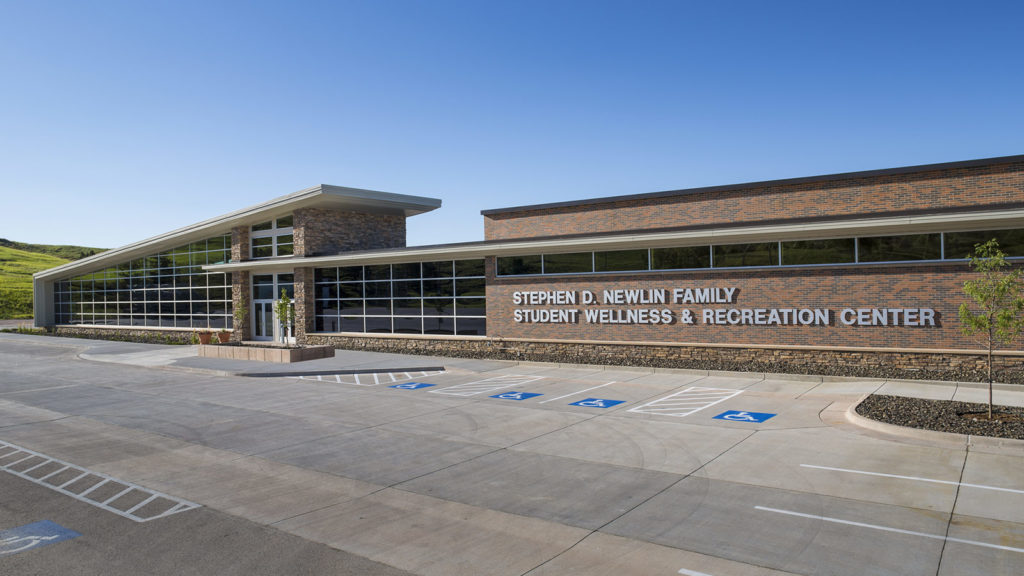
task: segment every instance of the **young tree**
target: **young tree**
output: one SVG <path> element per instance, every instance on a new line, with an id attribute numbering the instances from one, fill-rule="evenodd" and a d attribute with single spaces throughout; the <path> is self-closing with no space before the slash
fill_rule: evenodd
<path id="1" fill-rule="evenodd" d="M 1009 346 L 1024 328 L 1024 287 L 1022 283 L 1022 271 L 1011 267 L 996 240 L 992 239 L 986 243 L 976 245 L 974 254 L 970 256 L 970 266 L 978 276 L 964 283 L 964 293 L 973 300 L 973 307 L 967 302 L 960 304 L 959 317 L 963 334 L 974 337 L 987 348 L 987 376 L 989 388 L 988 419 L 992 419 L 993 391 L 993 350 L 998 345 Z"/>
<path id="2" fill-rule="evenodd" d="M 275 311 L 281 326 L 281 337 L 283 343 L 288 344 L 288 328 L 293 325 L 295 318 L 295 312 L 292 300 L 288 297 L 285 289 L 281 289 L 281 298 L 274 303 Z"/>

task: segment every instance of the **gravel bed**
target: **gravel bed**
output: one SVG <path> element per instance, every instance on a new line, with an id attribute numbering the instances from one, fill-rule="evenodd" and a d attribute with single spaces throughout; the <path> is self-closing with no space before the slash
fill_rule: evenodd
<path id="1" fill-rule="evenodd" d="M 961 415 L 968 413 L 981 413 L 983 417 L 987 412 L 987 404 L 982 404 L 953 401 L 933 400 L 885 395 L 871 395 L 857 406 L 856 410 L 859 415 L 879 421 L 906 427 L 961 434 L 1017 439 L 1024 439 L 1024 407 L 993 406 L 993 414 L 1002 413 L 1010 415 L 1003 421 L 975 420 Z"/>

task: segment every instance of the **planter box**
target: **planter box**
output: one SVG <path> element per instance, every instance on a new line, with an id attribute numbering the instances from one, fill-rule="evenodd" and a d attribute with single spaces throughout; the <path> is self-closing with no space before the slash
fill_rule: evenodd
<path id="1" fill-rule="evenodd" d="M 335 349 L 331 346 L 316 346 L 296 348 L 242 346 L 199 345 L 199 357 L 262 361 L 266 362 L 291 363 L 317 359 L 334 357 Z"/>

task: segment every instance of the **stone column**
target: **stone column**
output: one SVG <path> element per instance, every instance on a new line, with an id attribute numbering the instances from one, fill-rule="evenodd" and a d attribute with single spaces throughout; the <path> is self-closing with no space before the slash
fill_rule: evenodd
<path id="1" fill-rule="evenodd" d="M 294 273 L 295 336 L 297 344 L 302 345 L 306 344 L 306 335 L 315 331 L 314 269 L 310 267 L 295 268 Z"/>
<path id="2" fill-rule="evenodd" d="M 232 307 L 233 311 L 241 308 L 247 310 L 241 322 L 237 322 L 237 316 L 235 322 L 231 339 L 232 342 L 239 342 L 251 339 L 251 302 L 250 298 L 251 292 L 250 271 L 239 271 L 232 273 Z"/>
<path id="3" fill-rule="evenodd" d="M 232 310 L 244 309 L 246 313 L 242 321 L 233 326 L 232 341 L 237 342 L 251 339 L 251 288 L 250 273 L 246 271 L 232 272 Z M 231 262 L 241 262 L 249 259 L 250 251 L 249 226 L 239 226 L 232 228 L 231 236 Z"/>

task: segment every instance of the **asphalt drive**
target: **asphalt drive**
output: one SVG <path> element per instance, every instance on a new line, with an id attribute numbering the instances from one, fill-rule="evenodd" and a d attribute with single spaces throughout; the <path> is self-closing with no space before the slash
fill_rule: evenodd
<path id="1" fill-rule="evenodd" d="M 0 334 L 0 443 L 0 570 L 1 574 L 705 574 L 1024 574 L 1024 444 L 882 430 L 848 419 L 848 408 L 870 391 L 972 400 L 985 392 L 972 385 L 808 378 L 527 364 L 341 352 L 336 359 L 307 364 L 308 377 L 241 377 L 231 372 L 260 372 L 260 365 L 215 364 L 193 356 L 194 349 Z M 120 514 L 145 498 L 147 490 L 201 506 L 141 522 Z M 44 521 L 79 535 L 7 554 L 22 527 Z M 110 482 L 89 494 L 56 478 L 87 473 Z M 1024 395 L 1011 389 L 996 392 L 1003 403 L 1024 404 Z"/>

